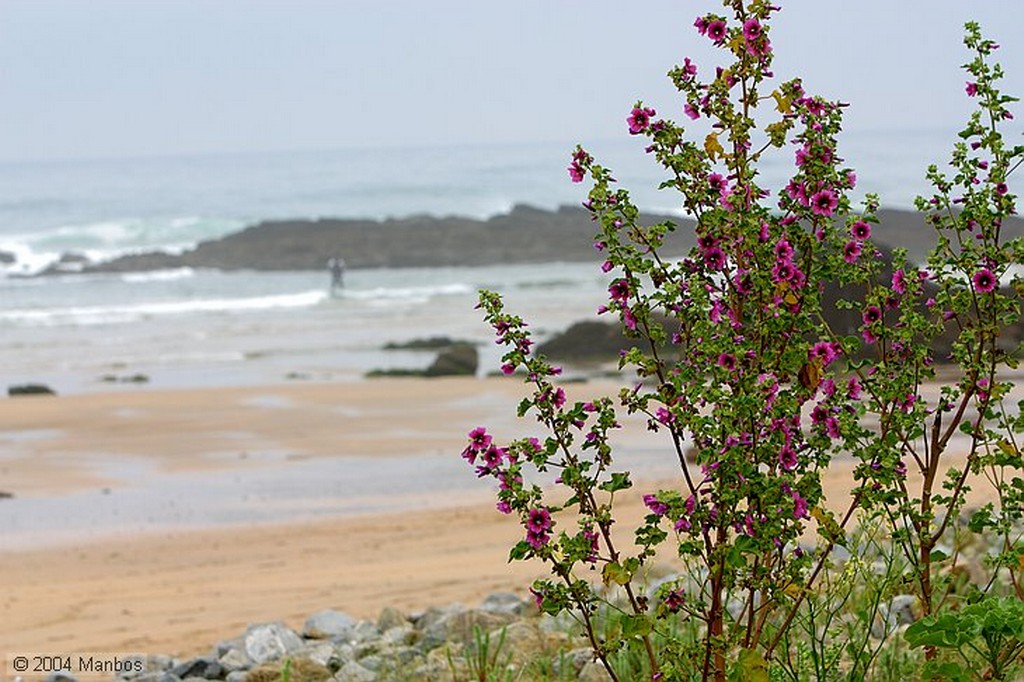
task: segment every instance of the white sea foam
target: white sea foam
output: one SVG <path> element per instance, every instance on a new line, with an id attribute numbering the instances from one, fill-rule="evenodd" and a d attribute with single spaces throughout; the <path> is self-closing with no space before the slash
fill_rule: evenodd
<path id="1" fill-rule="evenodd" d="M 158 316 L 224 312 L 224 313 L 310 307 L 318 304 L 328 297 L 324 290 L 313 290 L 299 293 L 241 298 L 216 298 L 192 300 L 181 300 L 122 305 L 97 306 L 76 306 L 45 309 L 23 308 L 0 311 L 0 321 L 21 325 L 39 326 L 88 325 L 126 323 Z"/>
<path id="2" fill-rule="evenodd" d="M 464 283 L 453 283 L 434 286 L 414 287 L 381 287 L 359 290 L 345 290 L 342 295 L 347 299 L 370 302 L 378 301 L 383 302 L 405 301 L 412 302 L 425 302 L 437 296 L 448 296 L 468 294 L 475 292 L 475 287 Z"/>
<path id="3" fill-rule="evenodd" d="M 128 283 L 163 282 L 187 279 L 195 276 L 195 269 L 188 267 L 176 268 L 149 272 L 127 273 L 121 276 L 122 281 Z"/>

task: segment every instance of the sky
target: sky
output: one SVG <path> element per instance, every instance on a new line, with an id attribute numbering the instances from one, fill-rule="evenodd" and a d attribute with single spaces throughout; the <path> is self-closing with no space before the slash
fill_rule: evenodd
<path id="1" fill-rule="evenodd" d="M 631 104 L 641 98 L 669 117 L 681 119 L 681 104 L 664 74 L 687 55 L 709 70 L 716 52 L 691 28 L 695 15 L 722 9 L 715 0 L 650 0 L 644 3 L 591 0 L 0 0 L 0 160 L 131 157 L 277 150 L 582 141 L 622 136 Z M 1024 93 L 1024 2 L 1005 0 L 782 0 L 771 30 L 779 77 L 802 76 L 808 91 L 850 102 L 846 130 L 957 129 L 969 108 L 959 67 L 968 59 L 961 42 L 963 21 L 973 18 L 1000 44 L 1008 92 Z"/>

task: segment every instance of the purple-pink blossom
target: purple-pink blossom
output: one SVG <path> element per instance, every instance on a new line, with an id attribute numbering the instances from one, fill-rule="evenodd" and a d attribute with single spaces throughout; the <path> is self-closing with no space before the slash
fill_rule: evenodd
<path id="1" fill-rule="evenodd" d="M 541 507 L 530 509 L 527 515 L 526 528 L 530 531 L 539 533 L 547 531 L 552 527 L 553 523 L 548 509 Z"/>
<path id="2" fill-rule="evenodd" d="M 624 279 L 617 279 L 611 283 L 608 289 L 612 299 L 622 304 L 626 303 L 630 294 L 630 290 L 628 281 Z"/>
<path id="3" fill-rule="evenodd" d="M 810 197 L 810 206 L 812 213 L 826 217 L 831 216 L 838 205 L 838 199 L 835 193 L 829 189 L 822 189 Z"/>
<path id="4" fill-rule="evenodd" d="M 806 500 L 796 491 L 791 491 L 791 495 L 794 504 L 793 519 L 809 518 L 809 506 Z"/>
<path id="5" fill-rule="evenodd" d="M 973 97 L 977 95 L 978 89 L 976 82 L 967 82 L 965 89 L 967 96 Z"/>
<path id="6" fill-rule="evenodd" d="M 656 114 L 654 109 L 643 107 L 634 107 L 630 115 L 627 119 L 630 134 L 639 134 L 646 130 L 650 125 L 650 118 Z"/>
<path id="7" fill-rule="evenodd" d="M 905 274 L 903 270 L 897 270 L 892 274 L 891 285 L 893 290 L 900 294 L 904 294 L 906 291 L 906 287 Z"/>
<path id="8" fill-rule="evenodd" d="M 972 279 L 976 289 L 980 292 L 985 293 L 993 292 L 999 282 L 993 272 L 987 268 L 982 268 L 974 274 Z"/>
<path id="9" fill-rule="evenodd" d="M 855 240 L 863 241 L 869 238 L 871 234 L 871 230 L 870 225 L 866 222 L 862 220 L 853 223 L 850 228 L 851 235 Z"/>
<path id="10" fill-rule="evenodd" d="M 700 117 L 700 113 L 690 102 L 686 102 L 683 108 L 685 115 L 692 120 L 696 120 Z"/>
<path id="11" fill-rule="evenodd" d="M 755 41 L 763 35 L 763 31 L 759 21 L 755 18 L 750 18 L 745 21 L 743 27 L 743 32 L 744 38 L 748 41 Z"/>
<path id="12" fill-rule="evenodd" d="M 870 325 L 882 320 L 882 311 L 878 306 L 872 305 L 866 308 L 862 314 L 862 319 L 865 325 Z"/>
<path id="13" fill-rule="evenodd" d="M 668 506 L 664 503 L 658 500 L 654 494 L 645 494 L 643 497 L 643 501 L 645 505 L 650 511 L 659 516 L 664 516 L 668 511 Z"/>
<path id="14" fill-rule="evenodd" d="M 707 37 L 717 44 L 723 42 L 726 36 L 726 24 L 724 20 L 719 19 L 715 19 L 707 23 Z"/>

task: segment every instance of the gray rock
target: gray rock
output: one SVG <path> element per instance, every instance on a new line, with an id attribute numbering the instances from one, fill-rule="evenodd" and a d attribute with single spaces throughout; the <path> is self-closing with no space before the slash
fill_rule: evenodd
<path id="1" fill-rule="evenodd" d="M 588 647 L 581 647 L 559 655 L 554 658 L 553 663 L 553 671 L 562 678 L 568 676 L 577 677 L 587 664 L 595 661 L 595 657 L 592 649 Z M 562 666 L 566 666 L 567 670 L 563 673 Z"/>
<path id="2" fill-rule="evenodd" d="M 888 602 L 880 606 L 879 612 L 871 626 L 871 636 L 881 639 L 902 625 L 908 625 L 917 621 L 922 615 L 920 602 L 916 596 L 904 594 L 895 596 Z"/>
<path id="3" fill-rule="evenodd" d="M 231 648 L 217 660 L 226 673 L 249 669 L 251 666 L 251 662 L 249 658 L 241 649 L 235 648 Z"/>
<path id="4" fill-rule="evenodd" d="M 230 640 L 226 640 L 219 642 L 214 646 L 213 655 L 218 658 L 223 656 L 233 649 L 236 649 L 244 652 L 244 637 L 239 637 Z"/>
<path id="5" fill-rule="evenodd" d="M 578 679 L 581 682 L 611 682 L 612 679 L 600 661 L 590 661 L 584 665 L 580 672 Z"/>
<path id="6" fill-rule="evenodd" d="M 146 657 L 145 667 L 147 671 L 168 671 L 179 663 L 174 658 L 164 655 L 150 655 Z"/>
<path id="7" fill-rule="evenodd" d="M 23 384 L 21 385 L 12 385 L 8 387 L 8 395 L 12 397 L 17 396 L 42 395 L 56 395 L 55 391 L 49 387 L 43 384 Z"/>
<path id="8" fill-rule="evenodd" d="M 51 673 L 45 678 L 46 682 L 77 682 L 77 678 L 69 672 L 65 671 L 56 671 Z"/>
<path id="9" fill-rule="evenodd" d="M 499 614 L 522 615 L 527 610 L 527 603 L 522 600 L 518 595 L 508 592 L 499 592 L 488 595 L 483 601 L 478 609 L 490 613 Z"/>
<path id="10" fill-rule="evenodd" d="M 309 616 L 305 622 L 303 630 L 303 635 L 308 638 L 317 639 L 326 639 L 335 638 L 346 639 L 350 638 L 353 629 L 358 621 L 347 614 L 334 610 L 323 610 Z"/>
<path id="11" fill-rule="evenodd" d="M 189 660 L 176 666 L 170 670 L 171 674 L 184 680 L 188 678 L 195 677 L 210 680 L 214 680 L 221 679 L 227 672 L 221 665 L 218 659 L 213 657 L 198 657 Z"/>
<path id="12" fill-rule="evenodd" d="M 393 607 L 385 607 L 381 612 L 377 621 L 377 627 L 381 632 L 385 632 L 390 629 L 396 627 L 409 624 L 410 619 L 401 611 Z"/>
<path id="13" fill-rule="evenodd" d="M 254 663 L 259 664 L 278 659 L 302 648 L 303 644 L 302 639 L 293 631 L 280 623 L 269 623 L 250 626 L 244 636 L 244 642 L 245 652 Z"/>
<path id="14" fill-rule="evenodd" d="M 364 668 L 374 673 L 379 675 L 381 671 L 387 668 L 386 660 L 387 656 L 383 656 L 379 653 L 374 653 L 361 658 L 356 662 Z"/>
<path id="15" fill-rule="evenodd" d="M 341 668 L 336 675 L 336 679 L 348 682 L 377 682 L 378 678 L 377 674 L 354 661 L 350 661 Z"/>
<path id="16" fill-rule="evenodd" d="M 464 644 L 473 641 L 474 632 L 478 627 L 481 632 L 490 632 L 514 621 L 516 616 L 508 614 L 498 614 L 477 610 L 467 610 L 452 613 L 432 623 L 422 631 L 422 636 L 418 645 L 421 651 L 429 651 L 446 643 Z"/>
<path id="17" fill-rule="evenodd" d="M 472 376 L 476 374 L 478 363 L 478 352 L 474 345 L 467 344 L 457 344 L 440 352 L 433 363 L 425 370 L 425 375 L 429 377 L 452 376 Z"/>
<path id="18" fill-rule="evenodd" d="M 403 666 L 407 666 L 420 659 L 422 659 L 422 654 L 415 647 L 407 646 L 398 646 L 390 652 L 391 657 Z"/>
<path id="19" fill-rule="evenodd" d="M 305 647 L 296 654 L 297 657 L 306 658 L 321 666 L 330 669 L 332 659 L 337 663 L 336 667 L 340 667 L 341 663 L 338 651 L 334 645 L 328 642 L 321 641 Z"/>
<path id="20" fill-rule="evenodd" d="M 132 682 L 181 682 L 180 678 L 165 671 L 150 671 L 131 678 Z"/>
<path id="21" fill-rule="evenodd" d="M 359 621 L 352 630 L 350 637 L 353 642 L 362 643 L 374 642 L 380 639 L 381 633 L 376 624 L 369 621 Z"/>
<path id="22" fill-rule="evenodd" d="M 382 633 L 381 639 L 386 643 L 392 645 L 404 645 L 412 643 L 416 638 L 416 631 L 410 623 L 406 623 L 401 625 L 391 628 Z"/>
<path id="23" fill-rule="evenodd" d="M 225 682 L 244 682 L 248 676 L 248 671 L 234 671 L 229 673 L 225 679 Z"/>

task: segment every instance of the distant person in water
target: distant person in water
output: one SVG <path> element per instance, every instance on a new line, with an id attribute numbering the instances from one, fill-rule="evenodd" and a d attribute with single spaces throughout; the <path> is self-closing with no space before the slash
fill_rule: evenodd
<path id="1" fill-rule="evenodd" d="M 344 288 L 344 277 L 346 265 L 344 260 L 339 257 L 331 257 L 328 262 L 328 267 L 331 277 L 331 293 L 334 294 Z"/>

